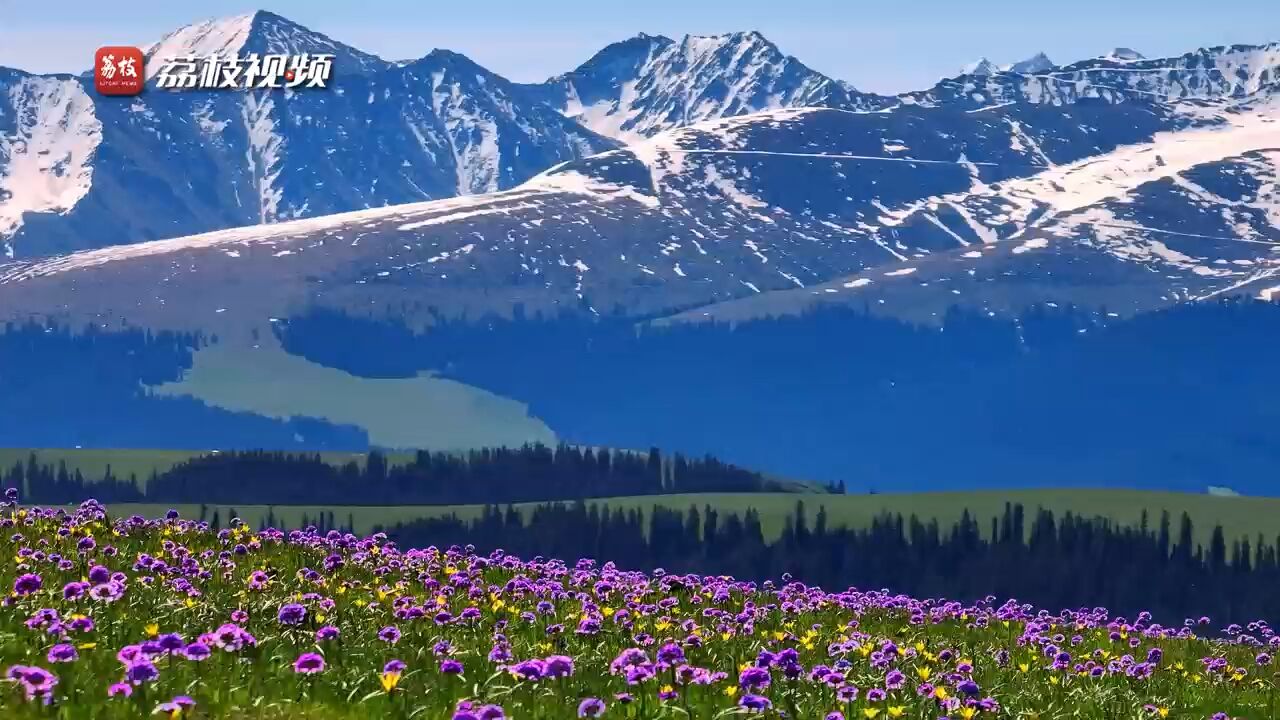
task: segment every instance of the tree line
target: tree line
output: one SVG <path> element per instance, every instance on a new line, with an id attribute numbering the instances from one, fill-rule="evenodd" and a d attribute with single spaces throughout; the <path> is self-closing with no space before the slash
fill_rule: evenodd
<path id="1" fill-rule="evenodd" d="M 558 501 L 589 498 L 687 493 L 784 492 L 794 487 L 711 457 L 691 458 L 678 454 L 668 458 L 656 448 L 643 453 L 618 450 L 532 444 L 517 448 L 489 448 L 457 453 L 419 451 L 404 462 L 391 462 L 385 453 L 374 451 L 340 465 L 325 460 L 321 455 L 263 451 L 218 452 L 197 456 L 162 472 L 154 471 L 143 483 L 135 476 L 118 478 L 109 466 L 101 478 L 89 479 L 79 470 L 69 470 L 64 460 L 56 466 L 41 463 L 35 454 L 0 474 L 0 485 L 18 488 L 27 502 L 43 504 L 72 504 L 91 496 L 105 503 L 138 502 L 186 504 L 255 505 L 442 505 Z M 838 484 L 827 489 L 842 492 Z"/>
<path id="2" fill-rule="evenodd" d="M 722 575 L 764 581 L 790 573 L 795 579 L 827 588 L 885 588 L 919 597 L 942 597 L 970 602 L 989 595 L 1013 598 L 1052 610 L 1103 606 L 1128 618 L 1145 609 L 1165 624 L 1178 624 L 1188 617 L 1212 616 L 1216 623 L 1280 620 L 1280 563 L 1277 558 L 1280 537 L 1227 542 L 1222 526 L 1213 528 L 1208 546 L 1198 545 L 1191 517 L 1183 513 L 1176 526 L 1166 511 L 1152 527 L 1146 515 L 1137 527 L 1040 508 L 1030 518 L 1021 504 L 1007 504 L 1002 515 L 982 522 L 966 510 L 958 521 L 945 528 L 934 519 L 884 514 L 862 529 L 834 524 L 823 506 L 811 517 L 800 501 L 776 539 L 767 539 L 758 511 L 750 509 L 741 515 L 692 505 L 684 512 L 656 505 L 649 511 L 583 502 L 540 505 L 527 513 L 491 505 L 477 518 L 466 522 L 453 515 L 398 524 L 385 530 L 404 547 L 474 545 L 485 551 L 500 548 L 527 557 L 591 558 L 615 562 L 623 568 Z"/>

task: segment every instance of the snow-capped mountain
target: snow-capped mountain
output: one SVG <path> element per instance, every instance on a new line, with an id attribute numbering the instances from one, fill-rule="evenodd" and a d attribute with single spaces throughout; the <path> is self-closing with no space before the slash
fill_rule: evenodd
<path id="1" fill-rule="evenodd" d="M 997 65 L 987 58 L 983 57 L 963 67 L 960 72 L 961 75 L 987 76 L 1005 72 L 1021 74 L 1031 74 L 1045 71 L 1056 67 L 1049 57 L 1042 52 L 1022 61 L 1001 65 Z"/>
<path id="2" fill-rule="evenodd" d="M 1119 62 L 1131 62 L 1145 60 L 1145 56 L 1132 48 L 1124 47 L 1117 47 L 1101 57 L 1104 59 Z"/>
<path id="3" fill-rule="evenodd" d="M 1247 97 L 1280 80 L 1280 42 L 1264 45 L 1244 45 L 1204 48 L 1173 58 L 1143 59 L 1135 52 L 1121 47 L 1105 57 L 1086 60 L 1029 74 L 1007 71 L 966 74 L 944 80 L 929 90 L 904 94 L 901 98 L 904 102 L 933 105 L 956 104 L 977 107 L 1013 102 L 1026 102 L 1062 105 L 1090 99 L 1114 103 L 1127 101 L 1160 102 Z"/>
<path id="4" fill-rule="evenodd" d="M 1003 68 L 1004 71 L 1025 74 L 1030 74 L 1048 71 L 1056 66 L 1045 53 L 1041 52 L 1033 56 L 1024 60 L 1013 63 Z"/>
<path id="5" fill-rule="evenodd" d="M 373 55 L 363 52 L 308 29 L 276 14 L 264 10 L 249 14 L 198 22 L 173 31 L 144 49 L 148 79 L 152 78 L 166 60 L 179 56 L 207 57 L 211 55 L 243 57 L 251 53 L 264 54 L 326 53 L 334 55 L 333 65 L 339 73 L 367 73 L 385 69 L 388 63 Z"/>
<path id="6" fill-rule="evenodd" d="M 818 73 L 785 53 L 758 32 L 740 32 L 716 36 L 686 36 L 679 40 L 643 34 L 609 46 L 575 70 L 537 85 L 525 86 L 530 94 L 601 134 L 628 141 L 650 137 L 663 131 L 699 122 L 772 109 L 815 106 L 851 109 L 875 109 L 887 104 L 886 99 L 858 92 L 850 85 Z"/>
<path id="7" fill-rule="evenodd" d="M 990 75 L 1001 71 L 1001 68 L 987 58 L 983 57 L 962 67 L 960 71 L 960 75 L 977 75 L 981 76 Z"/>
<path id="8" fill-rule="evenodd" d="M 138 97 L 102 97 L 92 90 L 88 77 L 37 76 L 0 69 L 0 254 L 22 257 L 155 239 L 221 228 L 278 221 L 509 188 L 558 162 L 587 156 L 617 145 L 525 96 L 509 82 L 452 53 L 434 52 L 412 63 L 389 64 L 267 12 L 201 23 L 173 32 L 148 49 L 150 74 L 164 58 L 180 55 L 321 52 L 336 54 L 331 89 L 288 91 L 166 91 L 151 87 Z"/>
<path id="9" fill-rule="evenodd" d="M 191 324 L 265 320 L 305 306 L 455 313 L 507 312 L 513 307 L 650 314 L 681 307 L 726 308 L 764 308 L 831 297 L 885 305 L 884 311 L 927 316 L 955 303 L 1000 311 L 1055 300 L 1131 313 L 1226 292 L 1262 293 L 1280 284 L 1278 100 L 1262 97 L 1206 109 L 1203 105 L 1080 103 L 1066 108 L 1025 102 L 980 111 L 906 106 L 889 113 L 796 108 L 705 122 L 552 169 L 513 189 L 493 194 L 376 209 L 0 266 L 0 307 L 17 316 L 54 309 L 78 319 Z"/>

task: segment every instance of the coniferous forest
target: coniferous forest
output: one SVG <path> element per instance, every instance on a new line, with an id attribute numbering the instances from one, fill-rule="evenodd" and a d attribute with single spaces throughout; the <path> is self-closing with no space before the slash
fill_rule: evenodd
<path id="1" fill-rule="evenodd" d="M 17 488 L 30 503 L 75 504 L 90 496 L 105 503 L 134 502 L 245 505 L 438 505 L 533 502 L 682 493 L 733 492 L 785 492 L 794 487 L 708 457 L 691 459 L 678 454 L 667 460 L 657 448 L 644 453 L 562 446 L 529 445 L 519 448 L 480 449 L 463 454 L 419 451 L 407 462 L 391 463 L 381 451 L 370 452 L 361 463 L 354 460 L 336 466 L 317 454 L 253 451 L 204 454 L 146 478 L 118 478 L 109 467 L 101 478 L 90 479 L 64 465 L 42 464 L 36 455 L 0 473 L 0 485 Z M 843 492 L 838 484 L 829 490 Z"/>
<path id="2" fill-rule="evenodd" d="M 885 514 L 863 529 L 831 525 L 823 507 L 810 517 L 800 503 L 778 539 L 766 541 L 759 516 L 753 509 L 741 515 L 691 505 L 685 513 L 655 505 L 650 512 L 581 503 L 541 505 L 527 514 L 494 505 L 469 523 L 452 516 L 395 525 L 385 531 L 403 547 L 473 545 L 485 552 L 499 548 L 526 557 L 591 558 L 630 569 L 732 576 L 761 582 L 786 577 L 827 588 L 883 588 L 917 597 L 936 597 L 972 601 L 991 595 L 1000 600 L 1011 597 L 1049 610 L 1102 607 L 1129 618 L 1146 609 L 1167 626 L 1208 614 L 1219 627 L 1261 619 L 1280 621 L 1280 580 L 1279 537 L 1227 543 L 1221 526 L 1214 528 L 1207 548 L 1196 543 L 1192 521 L 1184 514 L 1176 521 L 1167 514 L 1137 527 L 1122 527 L 1105 519 L 1055 514 L 1042 508 L 1030 514 L 1020 505 L 1007 505 L 1002 517 L 979 521 L 966 511 L 956 524 L 942 528 L 936 520 Z"/>

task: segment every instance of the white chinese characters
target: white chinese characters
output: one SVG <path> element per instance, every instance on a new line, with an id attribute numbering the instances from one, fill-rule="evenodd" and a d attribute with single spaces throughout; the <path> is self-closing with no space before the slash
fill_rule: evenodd
<path id="1" fill-rule="evenodd" d="M 191 56 L 174 57 L 161 66 L 156 79 L 157 87 L 164 89 L 239 89 L 244 90 L 278 88 L 294 89 L 301 88 L 327 88 L 331 74 L 333 55 L 304 53 L 293 55 L 275 54 L 259 55 L 255 53 L 242 57 L 232 57 L 213 55 L 203 58 Z"/>
<path id="2" fill-rule="evenodd" d="M 102 57 L 102 64 L 98 71 L 101 77 L 108 80 L 114 79 L 118 73 L 123 78 L 137 78 L 137 71 L 135 64 L 136 60 L 132 57 L 123 58 L 117 62 L 114 54 L 107 54 Z"/>

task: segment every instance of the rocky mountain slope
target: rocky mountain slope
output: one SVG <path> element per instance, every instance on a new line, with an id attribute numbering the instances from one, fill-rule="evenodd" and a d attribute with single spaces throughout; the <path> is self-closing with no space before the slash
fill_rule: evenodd
<path id="1" fill-rule="evenodd" d="M 1075 103 L 1068 109 L 1024 102 L 976 112 L 909 105 L 889 114 L 813 109 L 775 111 L 703 123 L 552 169 L 512 190 L 206 234 L 0 266 L 0 306 L 17 316 L 52 311 L 101 320 L 200 326 L 234 318 L 257 322 L 311 305 L 379 313 L 510 311 L 513 306 L 641 315 L 758 295 L 766 310 L 778 298 L 846 297 L 904 315 L 929 317 L 954 303 L 998 311 L 1049 300 L 1131 313 L 1231 291 L 1260 293 L 1280 283 L 1280 202 L 1277 198 L 1277 99 L 1266 96 L 1207 109 L 1199 105 Z"/>
<path id="2" fill-rule="evenodd" d="M 813 71 L 794 57 L 785 54 L 758 32 L 741 32 L 718 36 L 686 36 L 679 40 L 642 34 L 607 47 L 577 69 L 537 85 L 526 86 L 530 94 L 599 133 L 627 141 L 643 139 L 663 131 L 700 122 L 768 110 L 795 107 L 824 107 L 855 110 L 885 107 L 889 99 L 857 91 L 853 86 Z"/>
<path id="3" fill-rule="evenodd" d="M 148 49 L 150 76 L 166 58 L 184 54 L 329 52 L 335 54 L 332 89 L 285 91 L 166 91 L 151 87 L 137 98 L 97 96 L 86 76 L 38 76 L 0 68 L 0 254 L 15 257 L 44 255 L 187 234 L 206 230 L 318 216 L 351 210 L 506 189 L 559 162 L 587 156 L 617 146 L 538 102 L 531 102 L 514 85 L 458 55 L 440 50 L 405 65 L 387 63 L 267 12 L 197 24 L 172 33 Z"/>

